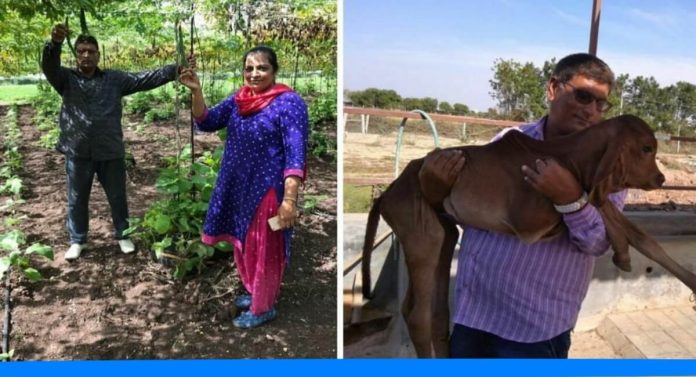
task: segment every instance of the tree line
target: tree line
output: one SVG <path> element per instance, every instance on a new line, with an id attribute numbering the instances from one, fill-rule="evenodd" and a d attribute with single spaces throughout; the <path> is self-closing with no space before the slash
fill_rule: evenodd
<path id="1" fill-rule="evenodd" d="M 437 112 L 458 115 L 471 115 L 495 119 L 522 121 L 532 121 L 545 115 L 547 111 L 546 94 L 545 90 L 557 60 L 553 58 L 538 66 L 530 62 L 522 63 L 514 60 L 496 59 L 492 68 L 493 77 L 489 82 L 491 86 L 490 96 L 497 102 L 495 108 L 491 108 L 484 112 L 472 112 L 466 105 L 459 103 L 452 104 L 431 97 L 417 98 L 402 98 L 395 90 L 371 88 L 360 91 L 347 91 L 345 97 L 355 106 L 410 110 L 418 109 L 428 112 Z M 636 115 L 647 121 L 655 130 L 669 134 L 692 135 L 696 134 L 696 85 L 683 81 L 667 86 L 661 86 L 654 77 L 637 76 L 633 78 L 626 74 L 619 74 L 609 99 L 613 106 L 606 114 L 606 118 L 628 113 Z"/>
<path id="2" fill-rule="evenodd" d="M 471 112 L 467 105 L 460 103 L 451 104 L 445 101 L 439 101 L 435 98 L 429 97 L 418 98 L 402 97 L 394 90 L 388 89 L 369 88 L 361 91 L 346 91 L 344 96 L 352 105 L 360 107 L 369 107 L 389 109 L 398 109 L 411 111 L 416 109 L 432 113 L 437 112 L 458 115 L 469 115 Z"/>

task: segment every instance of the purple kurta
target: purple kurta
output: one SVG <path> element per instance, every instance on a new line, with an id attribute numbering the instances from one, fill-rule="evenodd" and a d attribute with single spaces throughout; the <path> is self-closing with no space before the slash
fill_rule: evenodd
<path id="1" fill-rule="evenodd" d="M 227 127 L 227 138 L 218 178 L 210 200 L 204 228 L 204 241 L 227 241 L 243 252 L 244 248 L 243 244 L 251 221 L 261 200 L 274 187 L 279 206 L 284 192 L 284 178 L 293 174 L 304 179 L 305 169 L 306 148 L 308 136 L 308 118 L 306 105 L 299 95 L 294 92 L 286 92 L 278 96 L 266 107 L 257 113 L 246 116 L 240 115 L 233 95 L 208 111 L 196 122 L 199 130 L 211 132 Z M 289 237 L 292 232 L 288 228 L 285 232 L 285 254 L 289 254 Z"/>
<path id="2" fill-rule="evenodd" d="M 469 227 L 465 228 L 461 244 L 455 288 L 455 304 L 453 322 L 488 332 L 509 340 L 528 343 L 548 340 L 574 327 L 593 272 L 595 257 L 602 255 L 610 247 L 603 221 L 597 209 L 591 205 L 586 205 L 582 210 L 562 216 L 569 231 L 556 237 L 531 244 L 525 243 L 514 236 L 496 233 Z M 542 140 L 546 117 L 537 122 L 520 127 L 519 131 L 538 140 Z M 625 190 L 609 196 L 610 201 L 621 211 L 626 194 Z"/>

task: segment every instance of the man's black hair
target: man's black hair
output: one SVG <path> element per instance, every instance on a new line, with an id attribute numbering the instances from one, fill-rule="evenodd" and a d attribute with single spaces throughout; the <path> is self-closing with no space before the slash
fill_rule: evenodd
<path id="1" fill-rule="evenodd" d="M 552 76 L 560 82 L 566 82 L 570 80 L 576 75 L 582 75 L 601 83 L 609 85 L 611 91 L 613 87 L 615 80 L 613 72 L 605 62 L 592 54 L 584 53 L 577 53 L 566 56 L 556 63 Z"/>
<path id="2" fill-rule="evenodd" d="M 91 35 L 81 34 L 80 34 L 75 41 L 74 45 L 76 49 L 78 44 L 90 44 L 94 45 L 99 51 L 99 46 L 97 41 L 95 37 Z"/>

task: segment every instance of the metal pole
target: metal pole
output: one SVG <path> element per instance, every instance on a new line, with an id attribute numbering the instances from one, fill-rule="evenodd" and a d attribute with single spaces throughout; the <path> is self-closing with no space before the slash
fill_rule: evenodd
<path id="1" fill-rule="evenodd" d="M 600 20 L 601 10 L 601 0 L 593 0 L 593 8 L 591 22 L 590 40 L 589 47 L 589 53 L 596 56 L 598 37 L 598 33 Z"/>
<path id="2" fill-rule="evenodd" d="M 11 277 L 10 277 L 12 269 L 8 267 L 5 277 L 6 283 L 5 290 L 6 288 L 5 305 L 5 315 L 3 323 L 4 323 L 2 334 L 2 353 L 6 354 L 10 352 L 9 342 L 11 327 Z"/>

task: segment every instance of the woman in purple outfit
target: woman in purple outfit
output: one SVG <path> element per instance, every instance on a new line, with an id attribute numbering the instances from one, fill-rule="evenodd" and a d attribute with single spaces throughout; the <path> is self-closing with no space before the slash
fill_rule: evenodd
<path id="1" fill-rule="evenodd" d="M 234 304 L 239 308 L 247 310 L 233 320 L 234 326 L 242 328 L 255 327 L 274 319 L 277 314 L 274 305 L 277 300 L 289 250 L 292 229 L 298 218 L 297 202 L 299 185 L 306 177 L 305 157 L 308 134 L 308 118 L 306 105 L 300 96 L 287 86 L 275 83 L 278 66 L 276 53 L 270 47 L 258 46 L 246 52 L 243 59 L 245 85 L 233 95 L 209 110 L 206 106 L 198 77 L 193 69 L 183 69 L 179 81 L 192 91 L 192 112 L 199 130 L 211 132 L 227 127 L 227 139 L 218 178 L 209 205 L 202 237 L 203 242 L 212 245 L 225 240 L 234 246 L 234 257 L 243 285 L 250 294 L 237 297 Z M 272 231 L 268 220 L 278 215 L 279 231 Z"/>

